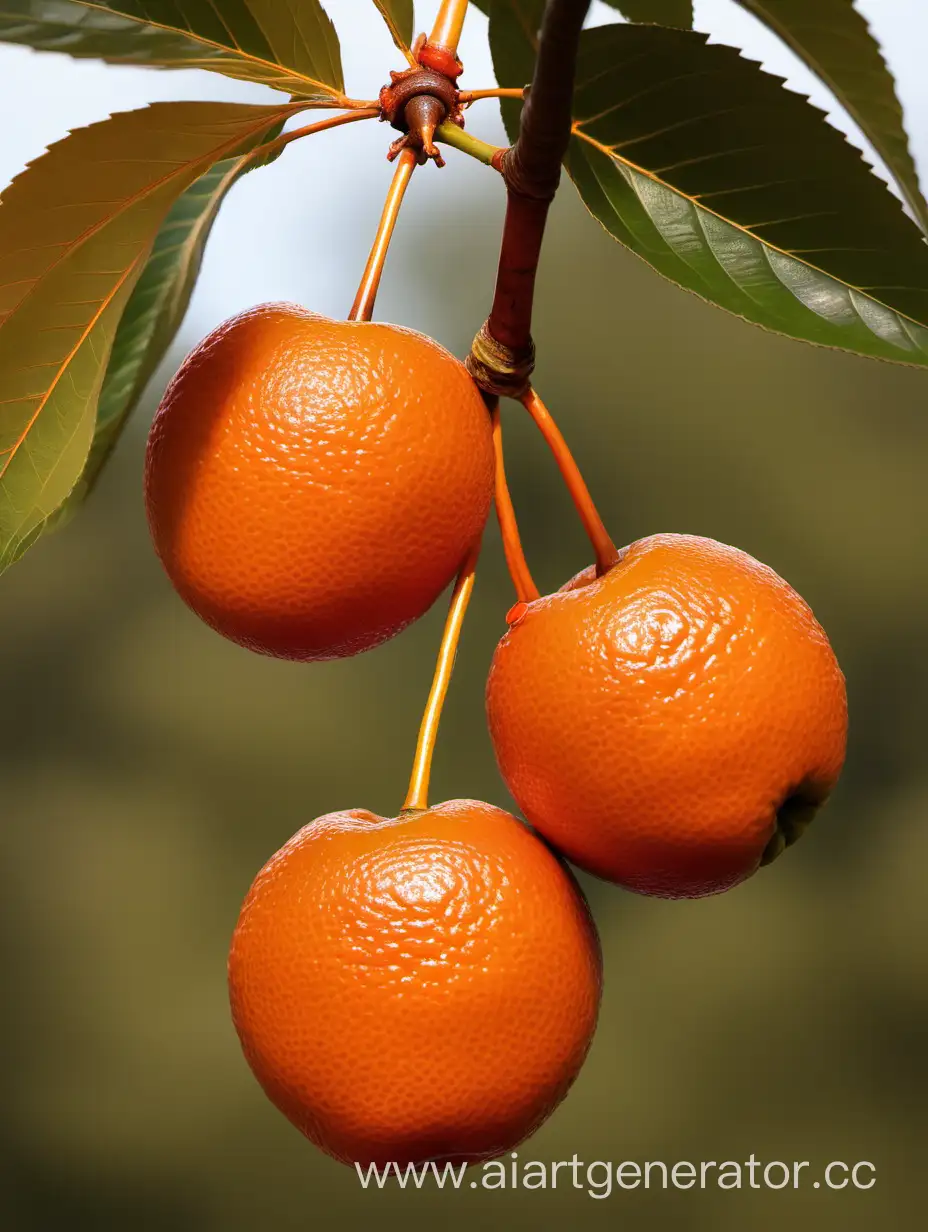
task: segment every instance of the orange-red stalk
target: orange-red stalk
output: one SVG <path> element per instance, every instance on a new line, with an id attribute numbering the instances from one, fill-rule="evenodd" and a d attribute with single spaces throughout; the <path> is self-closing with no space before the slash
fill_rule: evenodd
<path id="1" fill-rule="evenodd" d="M 468 7 L 469 0 L 442 0 L 428 41 L 430 45 L 446 50 L 453 54 L 456 53 Z"/>
<path id="2" fill-rule="evenodd" d="M 428 806 L 428 792 L 432 760 L 443 706 L 449 685 L 464 618 L 474 585 L 475 573 L 480 547 L 479 540 L 471 550 L 461 569 L 453 590 L 431 687 L 421 723 L 411 776 L 403 810 L 425 810 Z"/>
<path id="3" fill-rule="evenodd" d="M 525 95 L 525 87 L 515 88 L 492 88 L 477 90 L 459 91 L 459 102 L 463 105 L 486 99 L 523 99 Z"/>
<path id="4" fill-rule="evenodd" d="M 402 151 L 398 157 L 395 171 L 367 263 L 353 304 L 348 316 L 349 321 L 371 321 L 376 298 L 389 246 L 406 189 L 417 162 L 418 154 L 416 150 L 407 148 Z"/>
<path id="5" fill-rule="evenodd" d="M 598 574 L 604 574 L 618 561 L 618 552 L 598 512 L 585 482 L 564 438 L 547 408 L 534 390 L 530 387 L 520 399 L 541 432 L 553 455 L 594 550 Z"/>
<path id="6" fill-rule="evenodd" d="M 523 602 L 530 602 L 540 597 L 540 593 L 533 579 L 524 554 L 514 508 L 505 475 L 502 433 L 498 399 L 491 409 L 496 467 L 495 472 L 495 502 L 506 562 L 518 599 Z"/>
<path id="7" fill-rule="evenodd" d="M 378 117 L 380 113 L 378 106 L 372 106 L 353 110 L 295 129 L 287 131 L 251 152 L 253 158 L 281 149 L 293 141 L 312 134 L 354 122 Z"/>

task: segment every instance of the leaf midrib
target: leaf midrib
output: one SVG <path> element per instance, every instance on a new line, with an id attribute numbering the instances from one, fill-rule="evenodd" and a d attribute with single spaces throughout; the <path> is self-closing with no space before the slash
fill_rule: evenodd
<path id="1" fill-rule="evenodd" d="M 75 347 L 60 361 L 53 361 L 59 366 L 55 378 L 41 399 L 23 432 L 10 449 L 0 470 L 1 481 L 24 443 L 52 393 L 86 337 L 139 262 L 141 256 L 134 259 L 100 307 Z M 52 263 L 35 282 L 10 315 L 15 315 L 44 282 L 48 275 L 96 234 L 114 221 L 130 208 L 182 173 L 178 171 L 149 184 L 144 190 L 132 194 L 121 202 L 119 209 L 89 228 Z M 254 133 L 270 126 L 272 117 L 264 116 L 253 129 L 239 133 L 235 139 L 220 147 L 217 156 L 209 158 L 210 166 L 221 160 L 222 150 L 230 152 Z M 290 109 L 283 109 L 288 115 L 298 113 L 304 107 L 295 106 Z M 187 169 L 203 161 L 207 155 L 186 164 Z"/>
<path id="2" fill-rule="evenodd" d="M 375 0 L 376 6 L 397 48 L 404 53 L 411 67 L 417 67 L 417 62 L 413 56 L 410 47 L 396 25 L 390 13 L 379 1 Z"/>
<path id="3" fill-rule="evenodd" d="M 119 208 L 92 225 L 77 237 L 73 243 L 60 245 L 65 249 L 34 281 L 33 285 L 27 293 L 3 319 L 4 322 L 17 313 L 50 274 L 63 262 L 101 230 L 117 219 L 125 212 L 182 173 L 180 168 L 151 183 L 120 201 Z M 181 168 L 189 168 L 209 157 L 210 165 L 222 161 L 222 151 L 231 152 L 256 131 L 269 127 L 273 119 L 284 115 L 288 118 L 307 108 L 302 103 L 288 108 L 283 108 L 270 116 L 263 117 L 261 124 L 255 124 L 254 128 L 239 133 L 236 138 L 217 148 L 219 152 L 215 158 L 205 155 L 180 165 Z M 2 283 L 3 288 L 14 286 L 27 278 L 13 283 Z M 0 259 L 11 254 L 0 252 Z M 28 251 L 35 251 L 34 246 L 29 246 Z"/>
<path id="4" fill-rule="evenodd" d="M 613 160 L 619 162 L 690 203 L 697 209 L 713 216 L 723 223 L 737 230 L 765 248 L 799 263 L 852 292 L 864 296 L 901 320 L 922 329 L 926 327 L 924 323 L 887 303 L 863 287 L 856 286 L 794 253 L 757 235 L 747 227 L 703 204 L 699 198 L 686 193 L 649 170 L 618 154 L 610 147 L 601 143 L 582 130 L 581 121 L 575 121 L 572 127 L 572 134 Z"/>
<path id="5" fill-rule="evenodd" d="M 327 93 L 336 100 L 345 97 L 341 92 L 328 84 L 304 75 L 296 70 L 245 51 L 237 41 L 214 3 L 212 7 L 228 32 L 235 52 L 250 63 L 260 65 L 271 70 L 280 76 L 287 76 L 308 83 Z M 199 44 L 229 54 L 230 50 L 227 46 L 192 31 L 168 25 L 160 21 L 137 17 L 132 14 L 119 11 L 117 15 L 140 26 L 146 26 L 190 39 Z M 90 9 L 112 16 L 115 10 L 89 0 L 76 0 L 83 8 Z M 62 24 L 38 18 L 36 24 L 49 26 Z M 165 61 L 165 63 L 191 66 L 189 60 Z"/>
<path id="6" fill-rule="evenodd" d="M 169 256 L 175 261 L 186 262 L 199 241 L 203 233 L 212 223 L 216 211 L 211 205 L 209 209 L 199 214 L 192 228 L 186 228 L 186 236 L 181 242 L 161 251 L 160 256 Z M 217 183 L 212 195 L 223 197 L 247 164 L 252 154 L 241 156 Z M 155 317 L 167 301 L 170 293 L 173 289 L 173 284 L 167 284 L 156 301 L 157 305 L 153 310 Z"/>
<path id="7" fill-rule="evenodd" d="M 142 261 L 147 259 L 147 251 L 144 251 L 133 260 L 107 295 L 101 300 L 98 308 L 73 347 L 58 365 L 58 370 L 52 382 L 42 397 L 20 436 L 11 447 L 0 470 L 1 481 L 27 438 L 74 357 L 95 328 L 104 313 Z M 42 486 L 43 491 L 51 477 L 49 474 Z"/>

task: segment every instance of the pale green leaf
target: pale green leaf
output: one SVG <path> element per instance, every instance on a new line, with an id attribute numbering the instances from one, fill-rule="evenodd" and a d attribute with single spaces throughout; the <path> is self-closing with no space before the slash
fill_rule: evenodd
<path id="1" fill-rule="evenodd" d="M 74 56 L 104 59 L 111 63 L 145 65 L 164 68 L 199 68 L 217 71 L 234 78 L 261 83 L 304 98 L 331 99 L 342 96 L 343 82 L 337 35 L 318 0 L 141 0 L 0 0 L 0 41 L 26 44 L 39 50 L 58 51 Z"/>
<path id="2" fill-rule="evenodd" d="M 220 207 L 231 186 L 255 163 L 250 155 L 217 163 L 186 190 L 171 208 L 156 237 L 150 255 L 120 319 L 97 407 L 92 445 L 78 483 L 53 520 L 56 528 L 70 517 L 93 488 L 130 415 L 182 323 L 198 275 L 206 243 Z M 260 137 L 262 143 L 277 135 L 281 127 L 278 123 Z"/>
<path id="3" fill-rule="evenodd" d="M 302 109 L 300 104 L 257 106 L 193 102 L 156 104 L 143 110 L 119 114 L 68 135 L 18 176 L 0 197 L 0 569 L 18 556 L 74 488 L 82 472 L 92 440 L 97 401 L 121 313 L 146 264 L 159 228 L 176 200 L 215 163 L 238 157 L 256 145 L 271 126 Z"/>
<path id="4" fill-rule="evenodd" d="M 41 534 L 48 519 L 54 516 L 71 491 L 84 466 L 94 433 L 94 408 L 100 392 L 106 361 L 121 313 L 144 264 L 144 252 L 132 262 L 108 301 L 82 336 L 68 360 L 65 380 L 55 383 L 45 394 L 40 413 L 28 424 L 28 438 L 4 445 L 0 454 L 0 572 L 19 559 Z M 6 406 L 0 406 L 0 442 L 8 441 Z"/>
<path id="5" fill-rule="evenodd" d="M 413 0 L 373 0 L 376 6 L 380 12 L 389 30 L 395 44 L 404 54 L 409 52 L 413 41 L 414 29 L 414 11 Z"/>

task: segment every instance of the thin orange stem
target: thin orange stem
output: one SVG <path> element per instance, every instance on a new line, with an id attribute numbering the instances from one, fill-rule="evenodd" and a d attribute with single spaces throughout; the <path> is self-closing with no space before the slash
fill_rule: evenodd
<path id="1" fill-rule="evenodd" d="M 506 562 L 518 599 L 523 602 L 530 602 L 540 597 L 540 593 L 534 582 L 524 554 L 515 512 L 505 475 L 502 431 L 498 399 L 494 399 L 491 411 L 495 457 L 495 502 Z"/>
<path id="2" fill-rule="evenodd" d="M 348 321 L 370 321 L 388 250 L 405 192 L 418 158 L 418 151 L 407 147 L 400 154 L 368 260 L 353 304 L 348 316 Z"/>
<path id="3" fill-rule="evenodd" d="M 432 45 L 456 53 L 468 7 L 469 0 L 442 0 L 428 42 Z"/>
<path id="4" fill-rule="evenodd" d="M 476 566 L 480 550 L 479 538 L 463 563 L 454 587 L 443 633 L 432 683 L 421 723 L 411 776 L 403 810 L 425 810 L 428 806 L 428 792 L 432 760 L 444 701 L 448 690 L 463 622 L 474 584 Z"/>
<path id="5" fill-rule="evenodd" d="M 604 574 L 618 561 L 618 552 L 600 516 L 578 467 L 558 427 L 534 389 L 529 388 L 520 399 L 541 432 L 553 455 L 595 552 L 598 574 Z"/>
<path id="6" fill-rule="evenodd" d="M 326 99 L 315 99 L 307 105 L 313 109 L 366 110 L 375 109 L 379 111 L 379 101 L 375 99 L 355 99 L 342 95 Z M 296 97 L 295 102 L 300 100 Z"/>
<path id="7" fill-rule="evenodd" d="M 309 135 L 347 124 L 379 116 L 379 109 L 372 108 L 348 111 L 284 133 L 252 151 L 251 158 L 259 158 L 272 152 L 280 150 L 293 141 Z"/>
<path id="8" fill-rule="evenodd" d="M 463 105 L 486 99 L 524 99 L 526 92 L 526 87 L 516 88 L 494 88 L 463 91 L 459 92 L 459 102 Z"/>

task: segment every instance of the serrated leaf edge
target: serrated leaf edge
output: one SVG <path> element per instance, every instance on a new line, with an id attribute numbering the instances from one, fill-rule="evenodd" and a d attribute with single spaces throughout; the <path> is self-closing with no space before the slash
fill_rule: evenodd
<path id="1" fill-rule="evenodd" d="M 51 264 L 17 304 L 13 311 L 18 312 L 22 306 L 43 284 L 51 272 L 95 235 L 109 225 L 122 214 L 172 180 L 178 174 L 174 171 L 146 185 L 144 190 L 130 195 L 122 201 L 117 209 L 87 229 L 76 243 L 72 244 Z M 86 331 L 78 345 L 69 353 L 20 437 L 9 451 L 5 451 L 5 460 L 0 468 L 0 482 L 38 419 L 38 417 L 78 349 L 88 335 Z M 194 161 L 205 162 L 211 165 L 234 153 L 235 149 L 247 141 L 250 134 L 238 132 L 234 138 L 216 148 L 215 157 Z M 120 279 L 116 287 L 93 319 L 93 325 L 125 282 L 130 272 L 137 267 L 135 261 Z M 295 103 L 280 109 L 280 118 L 287 118 L 307 108 L 304 103 Z M 259 133 L 270 125 L 270 117 L 262 115 L 260 124 L 256 123 L 253 128 Z M 31 161 L 11 185 L 26 175 L 37 159 Z M 66 137 L 48 147 L 46 152 L 68 140 Z M 154 110 L 159 104 L 150 104 L 148 108 L 139 110 Z M 4 194 L 0 194 L 0 212 L 2 208 Z M 0 321 L 0 327 L 7 318 L 3 317 Z M 129 114 L 124 112 L 112 114 Z"/>
<path id="2" fill-rule="evenodd" d="M 411 66 L 416 66 L 416 61 L 412 53 L 410 45 L 398 29 L 389 11 L 380 0 L 372 0 L 387 27 L 394 44 L 404 55 Z"/>
<path id="3" fill-rule="evenodd" d="M 229 30 L 232 49 L 249 62 L 265 67 L 274 73 L 287 72 L 292 80 L 304 82 L 338 100 L 345 98 L 341 90 L 326 83 L 306 76 L 286 66 L 245 51 L 235 40 Z M 120 11 L 118 15 L 141 26 L 146 26 L 184 37 L 198 44 L 223 52 L 229 52 L 229 47 L 183 27 L 177 27 L 146 18 L 137 17 L 133 14 Z M 163 61 L 164 66 L 191 69 L 199 68 L 208 71 L 220 71 L 213 62 L 205 60 L 201 62 L 191 59 L 173 61 Z M 111 15 L 113 11 L 106 6 L 87 0 L 70 0 L 84 8 Z M 323 15 L 334 33 L 334 26 L 323 9 Z M 269 88 L 282 89 L 283 87 L 267 80 Z M 212 7 L 222 21 L 218 5 L 213 2 Z M 255 24 L 261 27 L 255 16 Z"/>

